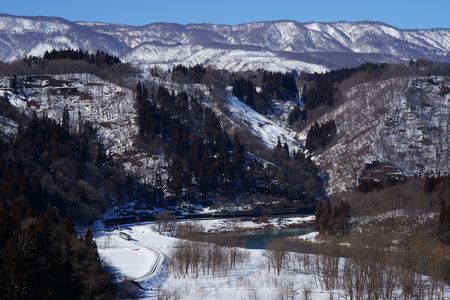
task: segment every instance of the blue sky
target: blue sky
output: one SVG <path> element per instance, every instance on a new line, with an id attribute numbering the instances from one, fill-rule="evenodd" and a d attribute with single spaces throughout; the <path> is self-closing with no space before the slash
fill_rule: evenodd
<path id="1" fill-rule="evenodd" d="M 0 12 L 18 15 L 30 15 L 59 16 L 70 20 L 91 21 L 99 21 L 137 25 L 141 25 L 154 22 L 201 23 L 234 24 L 256 21 L 286 19 L 294 20 L 302 22 L 313 21 L 363 20 L 382 21 L 400 28 L 422 28 L 441 27 L 450 28 L 450 0 L 324 0 L 276 0 L 272 1 L 260 0 L 126 0 L 33 0 L 1 0 L 0 7 Z"/>

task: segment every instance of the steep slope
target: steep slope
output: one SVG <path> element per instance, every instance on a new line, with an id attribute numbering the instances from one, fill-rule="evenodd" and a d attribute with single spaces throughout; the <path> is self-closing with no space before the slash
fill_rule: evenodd
<path id="1" fill-rule="evenodd" d="M 60 18 L 36 17 L 19 17 L 7 15 L 0 15 L 0 60 L 8 61 L 21 58 L 26 55 L 41 55 L 47 50 L 54 48 L 83 48 L 91 51 L 102 50 L 121 57 L 128 62 L 168 67 L 181 62 L 189 64 L 199 63 L 235 71 L 262 68 L 273 70 L 293 70 L 311 72 L 322 72 L 331 68 L 354 66 L 366 61 L 381 62 L 397 62 L 415 58 L 450 61 L 450 29 L 401 30 L 382 23 L 370 22 L 300 23 L 292 21 L 279 21 L 248 23 L 237 25 L 189 24 L 155 23 L 142 26 L 134 26 L 89 22 L 74 23 Z"/>
<path id="2" fill-rule="evenodd" d="M 79 125 L 88 121 L 97 129 L 97 135 L 105 146 L 106 150 L 115 160 L 120 162 L 128 169 L 134 172 L 142 182 L 153 183 L 156 171 L 165 179 L 165 161 L 160 157 L 155 156 L 151 157 L 142 152 L 138 152 L 135 146 L 135 139 L 138 134 L 138 127 L 136 122 L 135 97 L 133 91 L 103 80 L 91 74 L 67 74 L 63 75 L 18 77 L 19 85 L 27 87 L 19 92 L 25 96 L 18 96 L 8 91 L 8 100 L 11 104 L 27 114 L 35 112 L 40 116 L 45 115 L 59 122 L 62 120 L 64 111 L 69 112 L 69 124 L 72 130 L 77 130 Z M 0 127 L 7 129 L 6 133 L 12 134 L 17 130 L 13 121 L 3 118 L 0 122 Z M 4 89 L 9 87 L 11 78 L 5 77 L 0 79 L 0 88 Z M 0 90 L 0 96 L 5 92 Z"/>
<path id="3" fill-rule="evenodd" d="M 231 94 L 226 97 L 227 110 L 229 114 L 229 118 L 240 128 L 246 128 L 252 135 L 256 137 L 269 148 L 274 148 L 279 140 L 283 143 L 287 143 L 290 149 L 297 151 L 303 149 L 303 142 L 304 138 L 298 133 L 276 123 L 265 116 L 260 114 Z"/>
<path id="4" fill-rule="evenodd" d="M 236 98 L 228 97 L 226 108 L 212 103 L 205 90 L 203 97 L 188 97 L 184 90 L 190 95 L 201 92 L 202 85 L 181 85 L 167 83 L 171 88 L 170 92 L 159 85 L 152 85 L 150 79 L 139 81 L 148 83 L 150 94 L 139 84 L 136 94 L 130 89 L 111 83 L 90 74 L 64 74 L 57 75 L 21 76 L 0 78 L 0 101 L 6 102 L 30 117 L 35 113 L 39 117 L 47 116 L 74 132 L 81 132 L 86 122 L 90 122 L 107 153 L 131 175 L 141 183 L 147 183 L 164 193 L 165 199 L 181 202 L 222 201 L 226 203 L 260 201 L 270 200 L 269 205 L 279 205 L 271 197 L 290 200 L 292 205 L 311 205 L 322 192 L 322 186 L 313 163 L 300 154 L 291 152 L 302 148 L 298 134 L 279 125 L 254 111 Z M 216 116 L 221 114 L 237 127 L 244 124 L 252 137 L 258 141 L 253 143 L 254 148 L 247 148 L 233 132 L 228 130 Z M 0 121 L 5 136 L 13 136 L 18 128 L 14 120 L 4 116 Z M 289 145 L 290 153 L 287 148 L 280 151 L 273 149 L 279 139 Z M 159 194 L 146 199 L 151 206 L 163 196 Z M 146 203 L 139 200 L 139 205 Z M 290 177 L 286 173 L 296 175 Z"/>
<path id="5" fill-rule="evenodd" d="M 319 124 L 329 120 L 334 120 L 337 127 L 337 136 L 334 143 L 323 151 L 316 154 L 314 159 L 320 167 L 327 171 L 330 177 L 329 192 L 336 192 L 355 187 L 358 179 L 367 164 L 377 161 L 388 163 L 405 175 L 409 176 L 431 174 L 450 174 L 449 126 L 450 106 L 450 77 L 403 77 L 361 84 L 353 87 L 344 93 L 344 103 L 319 119 Z"/>

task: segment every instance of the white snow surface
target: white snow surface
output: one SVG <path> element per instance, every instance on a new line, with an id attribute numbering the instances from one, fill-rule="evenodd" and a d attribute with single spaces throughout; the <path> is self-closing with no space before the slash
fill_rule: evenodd
<path id="1" fill-rule="evenodd" d="M 228 232 L 242 229 L 247 230 L 253 230 L 262 229 L 266 227 L 277 228 L 277 229 L 295 225 L 299 225 L 303 223 L 309 222 L 313 222 L 315 218 L 314 214 L 309 216 L 291 217 L 277 217 L 271 218 L 266 222 L 261 222 L 256 219 L 247 219 L 243 220 L 238 218 L 226 219 L 215 219 L 201 220 L 199 223 L 203 226 L 205 231 L 210 232 Z M 189 223 L 193 221 L 179 221 L 178 224 Z"/>
<path id="2" fill-rule="evenodd" d="M 193 46 L 189 45 L 168 46 L 145 44 L 135 48 L 122 58 L 126 61 L 137 65 L 157 66 L 163 69 L 171 68 L 178 64 L 189 65 L 201 64 L 214 67 L 218 69 L 226 69 L 234 71 L 244 71 L 262 69 L 281 72 L 289 72 L 296 69 L 298 72 L 321 73 L 328 71 L 328 68 L 321 65 L 297 60 L 284 59 L 268 51 L 253 51 L 239 50 L 219 49 L 209 48 L 197 45 Z"/>
<path id="3" fill-rule="evenodd" d="M 104 263 L 114 268 L 115 276 L 116 281 L 122 281 L 125 279 L 129 279 L 137 281 L 146 281 L 153 277 L 157 276 L 164 262 L 164 256 L 157 250 L 149 246 L 145 247 L 133 240 L 126 240 L 119 237 L 118 232 L 104 232 L 96 235 L 95 239 L 100 257 Z M 121 230 L 130 233 L 133 231 L 127 230 Z"/>
<path id="4" fill-rule="evenodd" d="M 320 288 L 316 287 L 313 275 L 305 274 L 282 274 L 278 276 L 267 272 L 263 264 L 264 259 L 264 250 L 249 250 L 251 260 L 225 276 L 205 276 L 201 275 L 197 278 L 176 278 L 172 275 L 156 276 L 158 280 L 152 280 L 148 278 L 141 280 L 140 285 L 147 289 L 140 298 L 147 299 L 157 299 L 155 290 L 159 289 L 175 291 L 179 291 L 179 299 L 188 300 L 209 299 L 213 300 L 220 299 L 248 299 L 249 296 L 253 296 L 257 299 L 266 300 L 274 299 L 278 296 L 283 285 L 287 281 L 294 282 L 296 289 L 300 290 L 304 287 L 311 288 L 316 299 L 329 299 L 331 293 L 337 295 L 338 291 L 325 291 Z M 167 256 L 178 239 L 161 235 L 155 232 L 151 223 L 129 226 L 128 232 L 140 247 L 151 247 Z M 126 244 L 118 243 L 112 247 L 124 247 L 122 251 L 109 249 L 105 251 L 101 250 L 102 259 L 111 264 L 122 272 L 128 274 L 132 277 L 138 276 L 145 268 L 131 267 L 138 265 L 140 260 L 139 251 L 130 250 Z M 96 242 L 101 248 L 106 235 L 118 235 L 118 230 L 111 233 L 97 232 Z M 161 268 L 159 272 L 166 272 L 167 269 Z"/>
<path id="5" fill-rule="evenodd" d="M 157 291 L 169 291 L 179 299 L 185 300 L 212 299 L 256 299 L 267 300 L 278 299 L 289 285 L 296 291 L 293 299 L 302 299 L 304 289 L 310 289 L 312 299 L 345 299 L 345 293 L 342 289 L 326 290 L 317 283 L 315 275 L 296 272 L 283 272 L 278 276 L 273 273 L 268 273 L 263 261 L 265 261 L 264 250 L 247 250 L 250 255 L 249 261 L 232 270 L 227 275 L 204 275 L 200 273 L 198 278 L 189 277 L 179 278 L 168 272 L 168 268 L 159 268 L 153 277 L 140 280 L 140 284 L 145 290 L 139 298 L 148 299 L 157 299 Z M 138 276 L 145 270 L 137 267 L 141 258 L 139 250 L 135 251 L 130 249 L 128 242 L 112 243 L 103 242 L 111 235 L 117 236 L 118 231 L 111 232 L 96 232 L 96 241 L 100 248 L 109 248 L 109 250 L 100 250 L 103 259 L 119 269 L 123 274 L 128 273 L 130 277 Z M 178 239 L 158 234 L 153 228 L 154 224 L 150 222 L 128 226 L 127 233 L 132 234 L 133 244 L 143 248 L 150 248 L 163 254 L 167 257 Z M 305 240 L 316 242 L 317 231 L 300 237 Z M 395 291 L 396 295 L 401 298 L 401 291 Z M 198 220 L 201 225 L 207 222 Z M 123 250 L 111 250 L 115 247 Z M 342 260 L 339 269 L 343 268 Z M 448 289 L 445 296 L 449 296 Z M 152 262 L 150 257 L 147 262 Z"/>
<path id="6" fill-rule="evenodd" d="M 298 236 L 297 238 L 301 240 L 307 241 L 313 243 L 320 243 L 321 241 L 317 239 L 317 237 L 319 234 L 319 232 L 315 231 L 302 235 Z"/>
<path id="7" fill-rule="evenodd" d="M 260 114 L 230 93 L 226 97 L 226 101 L 232 120 L 241 126 L 245 126 L 269 148 L 274 148 L 277 144 L 278 138 L 283 143 L 287 143 L 291 151 L 294 150 L 298 151 L 303 148 L 304 141 L 301 134 L 287 128 L 276 123 L 265 116 Z"/>

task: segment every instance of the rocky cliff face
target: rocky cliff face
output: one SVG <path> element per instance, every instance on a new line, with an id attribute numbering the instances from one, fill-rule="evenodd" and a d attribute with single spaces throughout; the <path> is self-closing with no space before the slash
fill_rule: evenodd
<path id="1" fill-rule="evenodd" d="M 336 121 L 337 131 L 337 136 L 333 144 L 322 152 L 315 155 L 314 161 L 330 175 L 329 192 L 336 192 L 355 187 L 358 179 L 366 163 L 371 163 L 376 161 L 387 162 L 398 169 L 405 175 L 446 174 L 450 173 L 449 133 L 450 111 L 450 77 L 404 77 L 361 84 L 353 87 L 343 93 L 344 103 L 319 119 L 319 123 L 332 119 Z"/>

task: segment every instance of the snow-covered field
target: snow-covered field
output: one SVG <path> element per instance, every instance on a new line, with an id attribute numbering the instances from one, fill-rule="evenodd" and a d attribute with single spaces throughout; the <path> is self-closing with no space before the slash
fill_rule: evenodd
<path id="1" fill-rule="evenodd" d="M 271 218 L 266 221 L 268 222 L 261 222 L 256 219 L 248 219 L 242 220 L 238 218 L 234 219 L 216 219 L 202 220 L 199 222 L 203 227 L 205 231 L 210 232 L 223 232 L 239 230 L 255 230 L 270 227 L 275 229 L 298 225 L 308 222 L 313 222 L 316 216 L 306 216 L 304 217 L 297 217 L 275 218 Z M 188 223 L 192 221 L 181 221 L 177 223 Z"/>
<path id="2" fill-rule="evenodd" d="M 155 266 L 155 257 L 143 250 L 150 248 L 164 255 L 166 259 L 178 239 L 158 234 L 153 228 L 154 224 L 150 223 L 146 223 L 127 227 L 121 230 L 128 233 L 132 236 L 131 242 L 118 237 L 119 230 L 108 232 L 97 232 L 96 240 L 101 258 L 108 264 L 117 269 L 122 276 L 138 281 L 146 290 L 141 297 L 148 299 L 157 299 L 157 293 L 169 295 L 175 299 L 276 299 L 285 293 L 287 288 L 296 290 L 299 298 L 303 289 L 312 290 L 315 299 L 330 299 L 331 294 L 337 295 L 338 291 L 326 291 L 316 285 L 313 276 L 308 274 L 282 274 L 278 276 L 273 273 L 268 273 L 264 264 L 265 258 L 265 250 L 249 250 L 250 258 L 248 262 L 225 275 L 209 276 L 199 276 L 199 278 L 177 278 L 171 274 L 153 274 L 148 276 L 144 275 Z M 216 226 L 220 221 L 198 220 L 205 228 Z M 167 268 L 160 268 L 158 272 L 167 272 Z M 248 226 L 248 223 L 243 223 L 243 226 Z"/>
<path id="3" fill-rule="evenodd" d="M 129 226 L 120 230 L 132 235 L 130 241 L 118 238 L 119 230 L 111 231 L 97 231 L 96 240 L 102 260 L 114 267 L 123 276 L 138 281 L 144 290 L 141 297 L 145 299 L 266 299 L 305 299 L 305 293 L 312 299 L 348 299 L 342 283 L 338 283 L 338 288 L 326 288 L 319 266 L 314 272 L 312 267 L 308 267 L 310 271 L 306 271 L 303 260 L 304 254 L 287 253 L 287 266 L 278 276 L 273 269 L 268 270 L 268 255 L 266 250 L 246 249 L 249 259 L 226 272 L 213 275 L 204 275 L 201 271 L 198 276 L 188 275 L 184 277 L 177 276 L 169 270 L 169 257 L 174 248 L 179 246 L 179 239 L 158 234 L 155 229 L 155 224 L 150 222 Z M 450 295 L 448 286 L 442 284 L 440 289 L 436 289 L 435 293 L 441 293 L 440 298 L 431 297 L 423 299 L 448 299 Z M 197 222 L 207 228 L 216 228 L 217 224 L 222 224 L 220 220 L 202 220 Z M 396 286 L 394 292 L 394 299 L 403 298 L 400 286 Z M 315 241 L 316 232 L 298 238 L 306 240 Z M 340 258 L 338 262 L 340 273 L 344 268 L 344 259 Z M 311 258 L 310 263 L 320 265 L 319 258 Z M 158 260 L 154 253 L 160 254 L 163 259 Z M 254 226 L 243 222 L 242 227 Z M 423 275 L 425 282 L 432 282 Z"/>
<path id="4" fill-rule="evenodd" d="M 117 233 L 104 233 L 97 237 L 96 241 L 101 259 L 109 265 L 115 268 L 118 276 L 115 278 L 119 281 L 125 279 L 140 280 L 147 279 L 157 274 L 163 262 L 161 253 L 151 248 L 144 247 L 138 243 L 120 238 Z"/>

